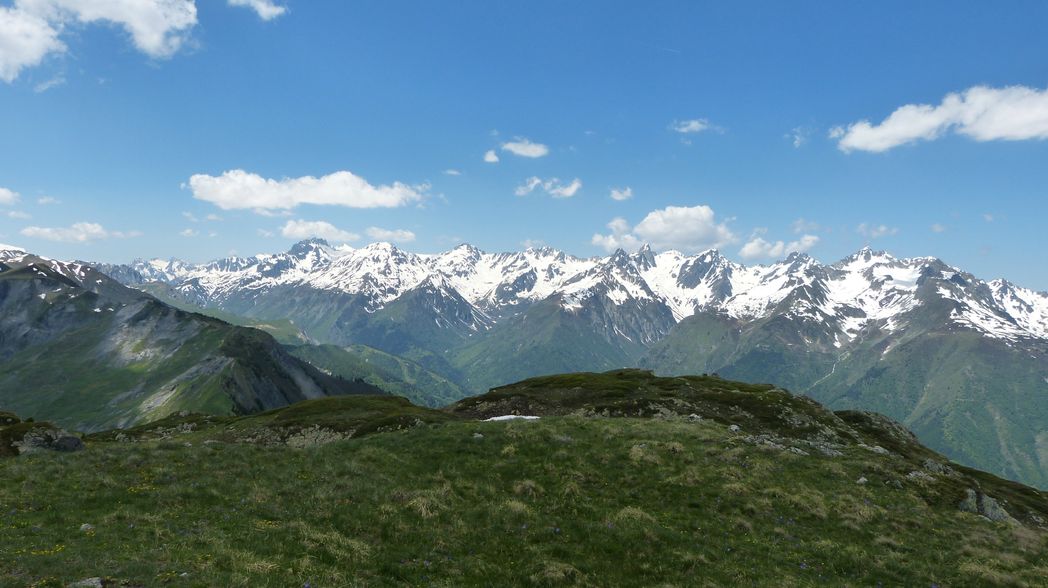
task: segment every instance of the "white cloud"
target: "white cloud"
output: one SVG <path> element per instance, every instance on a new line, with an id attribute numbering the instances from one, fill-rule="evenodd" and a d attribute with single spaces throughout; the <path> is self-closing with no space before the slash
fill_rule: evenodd
<path id="1" fill-rule="evenodd" d="M 674 121 L 670 126 L 671 130 L 678 133 L 685 134 L 692 134 L 714 129 L 707 118 Z"/>
<path id="2" fill-rule="evenodd" d="M 610 193 L 610 197 L 614 200 L 619 201 L 623 201 L 631 199 L 633 197 L 633 193 L 632 188 L 627 186 L 623 188 L 613 188 Z"/>
<path id="3" fill-rule="evenodd" d="M 866 223 L 862 223 L 857 227 L 856 231 L 861 235 L 870 239 L 875 239 L 883 237 L 896 235 L 899 231 L 899 229 L 882 224 L 880 225 L 870 225 Z"/>
<path id="4" fill-rule="evenodd" d="M 211 213 L 205 216 L 205 220 L 211 222 L 218 222 L 224 220 L 219 216 L 213 213 Z"/>
<path id="5" fill-rule="evenodd" d="M 11 84 L 25 68 L 38 66 L 50 54 L 63 52 L 66 46 L 58 39 L 59 31 L 52 27 L 45 19 L 25 11 L 18 7 L 0 7 L 0 79 Z"/>
<path id="6" fill-rule="evenodd" d="M 799 148 L 806 144 L 812 131 L 805 127 L 794 127 L 786 136 L 786 138 L 790 139 L 794 148 Z"/>
<path id="7" fill-rule="evenodd" d="M 543 240 L 535 239 L 526 239 L 519 244 L 526 249 L 537 249 L 545 246 L 545 242 Z"/>
<path id="8" fill-rule="evenodd" d="M 42 205 L 51 205 L 60 204 L 59 200 L 53 197 L 45 196 L 37 199 L 37 204 Z"/>
<path id="9" fill-rule="evenodd" d="M 10 83 L 16 79 L 23 69 L 39 65 L 48 55 L 65 52 L 66 47 L 59 37 L 73 23 L 85 24 L 108 23 L 121 27 L 130 35 L 133 43 L 140 51 L 154 58 L 169 57 L 179 50 L 186 40 L 188 33 L 197 23 L 195 0 L 16 0 L 12 7 L 0 7 L 0 79 Z"/>
<path id="10" fill-rule="evenodd" d="M 576 178 L 567 184 L 563 184 L 561 180 L 557 178 L 552 178 L 545 180 L 533 176 L 524 181 L 525 183 L 517 187 L 514 192 L 516 196 L 526 196 L 538 188 L 542 188 L 546 193 L 556 198 L 569 198 L 574 196 L 582 186 L 581 180 Z"/>
<path id="11" fill-rule="evenodd" d="M 542 179 L 534 176 L 525 180 L 525 183 L 517 187 L 514 192 L 516 196 L 524 196 L 529 194 L 536 188 L 542 185 Z"/>
<path id="12" fill-rule="evenodd" d="M 0 205 L 12 205 L 18 203 L 20 200 L 20 194 L 9 189 L 4 188 L 0 187 Z"/>
<path id="13" fill-rule="evenodd" d="M 194 229 L 188 228 L 179 232 L 179 236 L 190 238 L 198 236 L 199 232 Z"/>
<path id="14" fill-rule="evenodd" d="M 947 227 L 939 223 L 934 223 L 931 227 L 931 231 L 935 233 L 943 233 L 947 231 Z"/>
<path id="15" fill-rule="evenodd" d="M 271 238 L 275 236 L 274 232 L 264 229 L 257 229 L 256 233 L 260 236 L 264 238 Z"/>
<path id="16" fill-rule="evenodd" d="M 494 149 L 485 152 L 483 157 L 483 161 L 487 163 L 499 163 L 500 159 Z"/>
<path id="17" fill-rule="evenodd" d="M 456 169 L 448 169 L 443 171 L 444 175 L 453 176 L 461 176 L 462 172 Z"/>
<path id="18" fill-rule="evenodd" d="M 66 78 L 62 75 L 58 75 L 43 82 L 36 84 L 32 90 L 36 93 L 43 93 L 51 89 L 62 86 L 66 83 Z"/>
<path id="19" fill-rule="evenodd" d="M 792 231 L 796 234 L 818 232 L 822 227 L 816 222 L 807 220 L 803 218 L 799 218 L 792 223 Z"/>
<path id="20" fill-rule="evenodd" d="M 838 148 L 846 152 L 857 150 L 873 152 L 883 152 L 898 146 L 921 140 L 934 140 L 951 131 L 978 141 L 1048 139 L 1048 91 L 1022 86 L 995 88 L 976 86 L 959 93 L 947 94 L 939 105 L 909 104 L 898 108 L 876 126 L 865 120 L 832 129 L 829 137 L 838 140 Z"/>
<path id="21" fill-rule="evenodd" d="M 991 223 L 995 221 L 995 217 L 993 214 L 987 213 L 983 213 L 983 218 L 986 222 Z"/>
<path id="22" fill-rule="evenodd" d="M 709 206 L 699 205 L 692 207 L 682 207 L 672 206 L 650 212 L 643 220 L 631 229 L 627 221 L 622 218 L 615 218 L 607 226 L 612 232 L 608 235 L 595 234 L 590 242 L 610 251 L 616 248 L 633 249 L 645 241 L 658 250 L 674 249 L 691 252 L 721 247 L 736 242 L 737 238 L 724 221 L 718 224 L 714 211 Z"/>
<path id="23" fill-rule="evenodd" d="M 8 218 L 22 220 L 30 219 L 31 215 L 22 211 L 15 210 L 9 211 L 5 214 Z"/>
<path id="24" fill-rule="evenodd" d="M 225 172 L 220 176 L 197 174 L 191 177 L 188 184 L 195 198 L 210 202 L 225 210 L 240 209 L 253 209 L 257 211 L 275 211 L 288 210 L 303 204 L 343 206 L 353 208 L 370 208 L 397 207 L 421 200 L 428 186 L 411 186 L 398 182 L 389 185 L 373 186 L 364 179 L 348 171 L 340 171 L 321 177 L 306 176 L 298 178 L 270 179 L 238 169 Z"/>
<path id="25" fill-rule="evenodd" d="M 820 239 L 818 236 L 806 234 L 795 240 L 787 243 L 781 240 L 770 242 L 757 235 L 753 236 L 739 251 L 739 255 L 745 259 L 766 258 L 779 258 L 794 253 L 802 253 L 809 250 L 819 243 Z"/>
<path id="26" fill-rule="evenodd" d="M 539 143 L 533 143 L 529 139 L 517 137 L 514 141 L 503 143 L 501 149 L 518 156 L 530 158 L 539 158 L 545 156 L 549 153 L 549 149 L 546 145 Z"/>
<path id="27" fill-rule="evenodd" d="M 560 184 L 558 178 L 553 178 L 545 183 L 544 187 L 549 194 L 555 198 L 571 198 L 581 189 L 582 185 L 580 179 L 576 178 L 566 185 Z"/>
<path id="28" fill-rule="evenodd" d="M 128 238 L 141 236 L 142 232 L 136 231 L 124 232 L 107 230 L 100 224 L 88 222 L 78 222 L 69 227 L 63 228 L 56 228 L 29 226 L 20 231 L 23 236 L 61 242 L 84 243 L 112 238 Z"/>
<path id="29" fill-rule="evenodd" d="M 389 230 L 377 227 L 369 227 L 365 231 L 369 238 L 379 241 L 398 242 L 410 242 L 416 240 L 416 235 L 412 231 L 406 230 Z"/>
<path id="30" fill-rule="evenodd" d="M 286 238 L 303 239 L 317 237 L 333 241 L 347 242 L 352 241 L 356 241 L 360 239 L 360 235 L 339 229 L 330 223 L 323 221 L 289 220 L 281 229 L 281 235 Z"/>
<path id="31" fill-rule="evenodd" d="M 624 218 L 618 217 L 613 219 L 605 226 L 612 232 L 606 235 L 594 234 L 591 239 L 592 244 L 600 247 L 609 252 L 619 249 L 630 250 L 638 249 L 642 244 L 641 240 L 630 233 L 630 226 Z"/>
<path id="32" fill-rule="evenodd" d="M 198 218 L 193 214 L 191 212 L 185 211 L 183 213 L 182 211 L 182 216 L 190 222 L 195 223 L 196 223 L 200 222 Z"/>
<path id="33" fill-rule="evenodd" d="M 44 19 L 61 30 L 64 25 L 74 21 L 84 24 L 104 22 L 120 26 L 128 33 L 137 49 L 152 57 L 158 58 L 172 56 L 183 45 L 189 30 L 197 24 L 197 9 L 193 0 L 16 0 L 16 9 Z"/>
<path id="34" fill-rule="evenodd" d="M 248 7 L 254 10 L 261 19 L 267 21 L 274 19 L 286 13 L 288 8 L 276 4 L 270 0 L 228 0 L 229 5 Z"/>

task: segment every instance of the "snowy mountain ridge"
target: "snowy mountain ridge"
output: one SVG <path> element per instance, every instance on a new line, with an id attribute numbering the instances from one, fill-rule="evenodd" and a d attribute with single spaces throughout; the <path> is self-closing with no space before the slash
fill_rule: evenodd
<path id="1" fill-rule="evenodd" d="M 891 331 L 905 327 L 909 311 L 936 301 L 951 305 L 950 321 L 998 339 L 1048 339 L 1048 295 L 1013 285 L 1003 280 L 984 282 L 933 257 L 902 259 L 866 248 L 834 264 L 825 265 L 802 253 L 772 264 L 749 266 L 732 262 L 714 249 L 693 256 L 674 251 L 655 253 L 646 246 L 633 254 L 620 250 L 606 257 L 580 258 L 549 248 L 490 254 L 467 244 L 439 254 L 415 254 L 388 243 L 374 243 L 361 248 L 333 247 L 321 239 L 298 242 L 286 253 L 229 258 L 197 265 L 174 260 L 138 260 L 124 267 L 138 274 L 124 282 L 162 281 L 203 305 L 221 305 L 228 297 L 254 293 L 260 296 L 277 287 L 301 288 L 359 296 L 368 312 L 374 312 L 420 286 L 437 284 L 449 289 L 475 307 L 478 316 L 500 317 L 533 303 L 554 297 L 568 311 L 580 309 L 592 296 L 603 296 L 616 305 L 650 301 L 667 307 L 677 322 L 700 311 L 721 313 L 742 320 L 756 320 L 780 313 L 829 324 L 844 343 L 872 328 Z"/>

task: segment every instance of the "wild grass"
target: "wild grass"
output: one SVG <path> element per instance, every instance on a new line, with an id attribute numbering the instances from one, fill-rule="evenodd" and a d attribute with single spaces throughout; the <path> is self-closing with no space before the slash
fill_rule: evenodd
<path id="1" fill-rule="evenodd" d="M 956 505 L 928 503 L 915 483 L 887 484 L 894 469 L 877 465 L 891 458 L 849 446 L 841 457 L 795 456 L 780 460 L 761 447 L 743 443 L 722 424 L 644 419 L 591 419 L 565 416 L 530 422 L 478 422 L 447 420 L 306 448 L 229 442 L 203 443 L 217 431 L 204 427 L 166 439 L 124 443 L 94 437 L 84 453 L 36 454 L 0 461 L 0 586 L 59 586 L 88 577 L 105 577 L 140 586 L 370 586 L 403 585 L 645 586 L 984 585 L 1044 586 L 1048 546 L 1044 532 L 957 512 Z M 865 474 L 871 483 L 854 483 Z"/>

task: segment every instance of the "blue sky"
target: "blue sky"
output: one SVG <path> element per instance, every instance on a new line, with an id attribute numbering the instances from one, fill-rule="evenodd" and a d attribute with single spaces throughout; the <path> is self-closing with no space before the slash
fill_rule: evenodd
<path id="1" fill-rule="evenodd" d="M 797 249 L 829 262 L 868 244 L 901 256 L 934 255 L 985 278 L 1000 277 L 1048 291 L 1048 266 L 1037 259 L 1048 214 L 1048 3 L 986 4 L 947 2 L 814 3 L 581 2 L 433 2 L 285 0 L 178 0 L 186 12 L 159 23 L 129 9 L 98 13 L 96 0 L 0 0 L 0 240 L 54 257 L 115 261 L 158 256 L 195 260 L 284 249 L 301 235 L 323 234 L 361 245 L 378 237 L 395 239 L 408 250 L 431 253 L 467 241 L 492 252 L 543 243 L 583 256 L 647 242 L 694 251 L 713 245 L 741 262 L 765 262 Z M 490 149 L 499 162 L 483 161 Z"/>

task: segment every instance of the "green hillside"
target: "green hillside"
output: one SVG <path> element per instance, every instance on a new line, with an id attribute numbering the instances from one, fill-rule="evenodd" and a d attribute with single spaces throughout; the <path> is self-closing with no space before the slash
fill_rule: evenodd
<path id="1" fill-rule="evenodd" d="M 497 585 L 819 586 L 1043 586 L 1048 573 L 1048 497 L 1037 491 L 947 462 L 892 422 L 867 412 L 835 413 L 769 385 L 753 386 L 710 377 L 656 378 L 645 372 L 630 370 L 600 374 L 575 374 L 529 380 L 436 412 L 390 397 L 325 398 L 249 417 L 173 417 L 150 426 L 89 436 L 82 453 L 32 453 L 0 461 L 0 586 L 60 586 L 94 577 L 103 585 L 232 586 Z M 509 408 L 544 415 L 540 420 L 496 422 L 474 420 Z"/>

